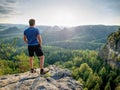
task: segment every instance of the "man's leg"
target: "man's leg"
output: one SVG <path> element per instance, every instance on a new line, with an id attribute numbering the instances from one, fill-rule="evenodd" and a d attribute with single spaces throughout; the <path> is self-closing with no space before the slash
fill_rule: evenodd
<path id="1" fill-rule="evenodd" d="M 49 70 L 45 70 L 44 67 L 44 62 L 45 56 L 43 55 L 41 56 L 40 57 L 40 74 L 47 74 L 45 73 L 49 72 Z"/>
<path id="2" fill-rule="evenodd" d="M 30 63 L 30 68 L 33 69 L 33 58 L 35 57 L 30 57 L 29 61 Z"/>
<path id="3" fill-rule="evenodd" d="M 44 60 L 45 58 L 43 54 L 41 57 L 40 55 L 40 69 L 44 69 Z"/>
<path id="4" fill-rule="evenodd" d="M 44 74 L 48 72 L 49 71 L 45 71 L 44 68 L 44 63 L 45 57 L 41 48 L 40 49 L 40 45 L 39 44 L 36 48 L 35 52 L 38 57 L 39 57 L 40 63 L 40 74 Z"/>

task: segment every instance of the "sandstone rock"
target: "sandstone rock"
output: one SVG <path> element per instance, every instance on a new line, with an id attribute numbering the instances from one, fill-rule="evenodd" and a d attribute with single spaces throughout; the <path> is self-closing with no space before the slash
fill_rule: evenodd
<path id="1" fill-rule="evenodd" d="M 104 59 L 112 68 L 120 68 L 120 29 L 116 32 L 114 32 L 108 36 L 107 41 L 107 42 L 104 47 L 100 50 L 99 54 L 100 58 Z"/>
<path id="2" fill-rule="evenodd" d="M 71 76 L 71 72 L 68 70 L 60 70 L 58 71 L 51 77 L 57 80 L 61 78 L 67 77 Z"/>
<path id="3" fill-rule="evenodd" d="M 1 76 L 0 79 L 0 90 L 82 90 L 82 85 L 81 85 L 71 77 L 71 72 L 69 70 L 65 69 L 61 69 L 56 66 L 52 65 L 48 67 L 50 70 L 48 74 L 44 75 L 43 76 L 39 75 L 39 70 L 38 68 L 36 73 L 31 73 L 27 72 L 13 75 L 9 75 Z"/>

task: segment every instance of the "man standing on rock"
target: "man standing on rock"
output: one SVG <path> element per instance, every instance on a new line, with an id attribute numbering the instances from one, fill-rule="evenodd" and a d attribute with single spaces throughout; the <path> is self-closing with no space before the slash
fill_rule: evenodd
<path id="1" fill-rule="evenodd" d="M 33 73 L 35 72 L 35 68 L 34 70 L 33 65 L 34 51 L 40 60 L 40 74 L 44 74 L 48 72 L 44 70 L 44 57 L 45 59 L 43 52 L 41 48 L 42 48 L 42 38 L 40 34 L 38 29 L 36 28 L 35 27 L 35 19 L 30 19 L 29 22 L 29 26 L 24 32 L 24 40 L 25 42 L 28 46 L 29 58 L 30 64 L 30 68 L 31 68 L 30 72 Z"/>

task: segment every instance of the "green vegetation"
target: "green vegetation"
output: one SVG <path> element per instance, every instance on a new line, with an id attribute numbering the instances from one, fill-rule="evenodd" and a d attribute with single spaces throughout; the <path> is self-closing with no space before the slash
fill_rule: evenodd
<path id="1" fill-rule="evenodd" d="M 55 27 L 41 27 L 44 31 L 42 32 L 43 42 L 43 49 L 45 56 L 45 66 L 48 66 L 54 64 L 62 68 L 66 68 L 70 70 L 71 70 L 73 78 L 80 82 L 83 85 L 84 89 L 82 90 L 119 90 L 120 88 L 120 69 L 113 69 L 103 60 L 98 57 L 98 52 L 100 48 L 104 45 L 106 41 L 106 37 L 111 33 L 117 30 L 118 26 L 108 26 L 98 25 L 94 26 L 88 25 L 89 26 L 84 26 L 60 29 L 58 26 L 56 31 Z M 24 72 L 29 71 L 29 59 L 27 49 L 22 39 L 23 31 L 25 27 L 24 26 L 24 25 L 21 26 L 17 25 L 20 27 L 12 27 L 10 28 L 5 26 L 5 27 L 0 26 L 0 41 L 1 39 L 0 46 L 0 75 L 2 75 L 20 73 Z M 34 68 L 39 68 L 39 61 L 37 57 L 35 57 L 34 60 Z M 111 42 L 115 42 L 118 43 L 115 39 L 114 37 L 109 36 L 109 38 L 108 38 Z M 104 46 L 103 53 L 108 53 Z M 119 46 L 116 46 L 111 43 L 111 47 L 113 45 L 114 50 L 115 48 Z M 117 57 L 116 61 L 120 61 L 120 57 Z M 117 35 L 118 36 L 119 36 L 118 32 L 117 34 L 110 34 L 113 36 Z M 115 54 L 110 55 L 114 58 L 115 58 Z M 107 54 L 103 54 L 105 58 L 106 56 L 107 58 Z M 5 31 L 1 30 L 5 28 Z M 14 31 L 13 29 L 17 30 L 18 31 Z"/>
<path id="2" fill-rule="evenodd" d="M 70 49 L 73 50 L 87 50 L 85 49 L 94 50 L 100 50 L 101 47 L 106 43 L 106 39 L 108 35 L 116 31 L 120 26 L 112 26 L 96 25 L 86 25 L 84 26 L 79 26 L 66 28 L 66 27 L 61 28 L 58 26 L 52 26 L 54 27 L 48 26 L 39 26 L 36 28 L 40 28 L 40 32 L 42 33 L 43 43 L 43 45 L 53 46 Z M 16 45 L 20 47 L 25 45 L 23 41 L 22 40 L 23 32 L 27 27 L 24 25 L 13 25 L 15 24 L 7 25 L 1 25 L 0 23 L 0 41 L 4 43 L 9 42 L 14 38 L 15 38 L 17 37 L 17 41 Z"/>
<path id="3" fill-rule="evenodd" d="M 103 60 L 99 59 L 97 51 L 83 50 L 72 50 L 64 49 L 56 47 L 48 46 L 44 46 L 43 48 L 46 58 L 45 62 L 45 66 L 52 65 L 50 64 L 55 64 L 63 68 L 67 68 L 71 70 L 73 78 L 79 81 L 84 86 L 84 90 L 112 90 L 116 88 L 119 88 L 120 78 L 120 74 L 119 70 L 114 69 L 114 70 L 107 65 Z M 11 74 L 15 73 L 19 73 L 27 71 L 29 71 L 29 59 L 27 55 L 27 48 L 24 47 L 18 48 L 12 43 L 10 44 L 0 44 L 1 49 L 0 50 L 0 75 Z M 34 67 L 37 68 L 39 67 L 39 61 L 36 56 L 34 60 Z"/>

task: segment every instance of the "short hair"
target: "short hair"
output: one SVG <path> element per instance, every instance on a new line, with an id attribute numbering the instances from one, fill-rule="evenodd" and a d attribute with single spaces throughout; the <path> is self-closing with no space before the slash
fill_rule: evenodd
<path id="1" fill-rule="evenodd" d="M 34 26 L 35 24 L 35 19 L 29 19 L 29 24 L 30 26 Z"/>

